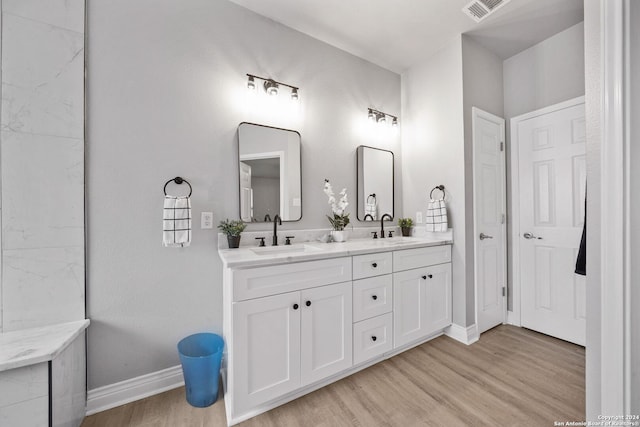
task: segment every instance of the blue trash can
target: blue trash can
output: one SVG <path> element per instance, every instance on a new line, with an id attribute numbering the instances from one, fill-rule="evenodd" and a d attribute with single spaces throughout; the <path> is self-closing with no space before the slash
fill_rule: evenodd
<path id="1" fill-rule="evenodd" d="M 221 362 L 224 346 L 223 338 L 217 334 L 209 333 L 197 333 L 181 340 L 177 345 L 184 376 L 187 402 L 195 407 L 206 407 L 211 405 L 217 400 L 218 390 L 218 382 Z"/>

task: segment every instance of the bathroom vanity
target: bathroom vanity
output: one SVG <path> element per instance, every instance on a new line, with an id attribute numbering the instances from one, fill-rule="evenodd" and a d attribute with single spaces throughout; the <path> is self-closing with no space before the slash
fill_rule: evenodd
<path id="1" fill-rule="evenodd" d="M 427 238 L 401 237 L 382 239 L 362 239 L 339 243 L 311 243 L 259 248 L 221 249 L 219 253 L 224 265 L 224 333 L 226 353 L 223 363 L 223 376 L 227 417 L 230 426 L 280 405 L 442 334 L 444 329 L 451 324 L 451 235 L 441 237 Z"/>

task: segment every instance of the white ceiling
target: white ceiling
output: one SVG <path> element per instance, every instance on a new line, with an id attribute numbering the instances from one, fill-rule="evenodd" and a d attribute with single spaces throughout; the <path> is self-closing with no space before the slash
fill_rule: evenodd
<path id="1" fill-rule="evenodd" d="M 292 28 L 386 68 L 399 73 L 424 58 L 433 54 L 458 34 L 465 33 L 472 35 L 482 44 L 503 58 L 507 58 L 583 20 L 583 0 L 513 0 L 480 23 L 476 23 L 463 13 L 462 9 L 471 0 L 262 0 L 230 0 L 235 3 Z"/>

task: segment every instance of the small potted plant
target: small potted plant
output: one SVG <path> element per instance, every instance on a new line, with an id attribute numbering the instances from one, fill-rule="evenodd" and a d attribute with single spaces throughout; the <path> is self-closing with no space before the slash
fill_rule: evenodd
<path id="1" fill-rule="evenodd" d="M 232 220 L 226 219 L 221 221 L 218 227 L 221 231 L 227 235 L 228 244 L 229 248 L 238 248 L 240 243 L 241 233 L 246 228 L 246 224 L 241 220 Z"/>
<path id="2" fill-rule="evenodd" d="M 398 226 L 401 228 L 402 236 L 410 236 L 411 234 L 411 229 L 413 225 L 413 220 L 410 218 L 400 218 L 398 221 Z"/>

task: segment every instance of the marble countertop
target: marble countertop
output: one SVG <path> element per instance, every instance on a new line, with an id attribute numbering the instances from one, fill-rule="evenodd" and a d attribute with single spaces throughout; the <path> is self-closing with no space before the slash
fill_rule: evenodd
<path id="1" fill-rule="evenodd" d="M 307 242 L 288 245 L 260 247 L 241 247 L 237 249 L 219 249 L 219 255 L 225 267 L 230 268 L 237 268 L 284 264 L 288 263 L 333 258 L 347 256 L 433 246 L 453 244 L 452 233 L 448 232 L 429 236 L 411 237 L 397 237 L 381 239 L 355 239 L 340 243 Z"/>
<path id="2" fill-rule="evenodd" d="M 59 354 L 78 336 L 87 328 L 90 322 L 88 318 L 77 321 L 15 331 L 0 333 L 0 372 L 7 370 L 35 364 L 52 360 Z"/>

